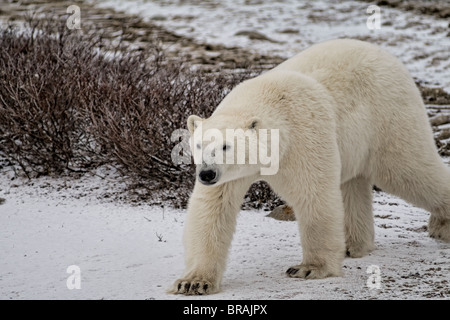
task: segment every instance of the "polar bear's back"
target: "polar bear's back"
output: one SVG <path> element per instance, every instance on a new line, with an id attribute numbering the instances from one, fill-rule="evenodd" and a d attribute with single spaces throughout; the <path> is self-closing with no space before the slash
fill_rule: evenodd
<path id="1" fill-rule="evenodd" d="M 407 95 L 411 96 L 413 102 L 421 101 L 420 95 L 408 71 L 398 59 L 383 49 L 370 43 L 351 39 L 338 39 L 317 44 L 312 46 L 276 67 L 274 70 L 285 70 L 296 71 L 314 78 L 328 89 L 339 104 L 360 105 L 362 101 L 373 106 L 375 102 L 380 103 L 384 96 L 389 100 L 398 96 L 402 99 Z M 374 97 L 374 101 L 367 101 Z M 422 108 L 420 103 L 417 107 Z"/>
<path id="2" fill-rule="evenodd" d="M 338 140 L 343 163 L 352 163 L 352 167 L 343 168 L 343 172 L 348 172 L 351 177 L 358 169 L 358 162 L 363 166 L 373 154 L 383 154 L 385 148 L 404 149 L 402 143 L 407 144 L 406 136 L 415 136 L 414 145 L 408 146 L 408 150 L 423 154 L 424 150 L 430 155 L 434 155 L 432 136 L 431 130 L 421 96 L 412 78 L 404 65 L 395 57 L 380 47 L 363 41 L 346 39 L 338 39 L 317 44 L 307 49 L 273 69 L 274 72 L 287 70 L 297 72 L 312 78 L 324 86 L 334 100 Z M 359 161 L 355 161 L 355 157 L 359 157 Z"/>

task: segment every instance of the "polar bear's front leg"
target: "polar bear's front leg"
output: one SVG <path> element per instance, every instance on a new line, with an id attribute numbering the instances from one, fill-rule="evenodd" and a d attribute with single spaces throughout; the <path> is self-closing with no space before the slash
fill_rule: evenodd
<path id="1" fill-rule="evenodd" d="M 345 243 L 343 221 L 344 223 L 344 211 L 342 201 L 340 196 L 333 197 L 330 193 L 328 198 L 310 202 L 300 206 L 294 207 L 294 211 L 299 224 L 303 254 L 302 264 L 290 267 L 285 273 L 290 277 L 312 279 L 319 279 L 332 276 L 339 276 L 342 274 L 341 265 L 345 255 Z M 340 193 L 337 189 L 335 193 Z"/>
<path id="2" fill-rule="evenodd" d="M 314 170 L 309 170 L 304 174 L 309 174 L 309 178 L 296 177 L 290 173 L 292 183 L 285 175 L 275 179 L 271 183 L 274 188 L 293 208 L 299 226 L 303 256 L 301 264 L 293 266 L 287 269 L 286 273 L 289 277 L 311 279 L 318 279 L 333 276 L 338 276 L 342 274 L 341 265 L 345 255 L 344 210 L 344 206 L 337 176 L 333 178 L 330 172 L 327 179 L 317 178 L 310 172 Z M 298 183 L 302 178 L 304 182 Z"/>
<path id="3" fill-rule="evenodd" d="M 218 186 L 205 186 L 197 181 L 190 200 L 186 225 L 184 233 L 186 268 L 182 277 L 175 282 L 170 292 L 175 294 L 196 295 L 218 293 L 220 284 L 226 265 L 227 256 L 235 229 L 237 213 L 238 213 L 244 196 L 252 181 L 248 179 L 241 179 L 236 181 L 228 182 Z"/>

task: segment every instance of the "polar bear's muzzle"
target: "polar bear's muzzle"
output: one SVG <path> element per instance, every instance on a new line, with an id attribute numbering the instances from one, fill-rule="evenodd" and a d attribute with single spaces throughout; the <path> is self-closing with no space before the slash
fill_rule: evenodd
<path id="1" fill-rule="evenodd" d="M 219 172 L 215 169 L 206 167 L 201 169 L 200 170 L 198 174 L 198 178 L 201 183 L 205 185 L 212 185 L 216 183 L 219 179 Z"/>

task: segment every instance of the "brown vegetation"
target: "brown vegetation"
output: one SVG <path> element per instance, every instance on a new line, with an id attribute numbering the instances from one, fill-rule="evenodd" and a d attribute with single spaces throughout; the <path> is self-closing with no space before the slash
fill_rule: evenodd
<path id="1" fill-rule="evenodd" d="M 90 171 L 101 165 L 115 166 L 131 185 L 146 188 L 151 199 L 170 200 L 174 206 L 185 206 L 193 183 L 193 165 L 176 166 L 171 159 L 171 152 L 176 143 L 171 140 L 172 131 L 184 128 L 187 117 L 192 113 L 208 116 L 232 87 L 250 76 L 250 72 L 214 75 L 201 71 L 191 70 L 180 62 L 166 59 L 163 51 L 156 45 L 150 50 L 138 50 L 124 54 L 123 48 L 106 46 L 100 34 L 88 36 L 76 32 L 72 32 L 59 22 L 30 20 L 25 31 L 20 32 L 15 28 L 9 27 L 0 31 L 0 152 L 17 170 L 31 178 L 43 175 Z"/>

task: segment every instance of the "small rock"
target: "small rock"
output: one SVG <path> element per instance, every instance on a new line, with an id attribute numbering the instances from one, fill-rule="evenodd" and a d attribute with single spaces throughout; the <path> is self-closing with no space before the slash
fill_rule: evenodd
<path id="1" fill-rule="evenodd" d="M 430 121 L 431 125 L 436 126 L 437 126 L 450 123 L 450 115 L 442 114 L 435 116 L 431 118 L 430 117 Z"/>
<path id="2" fill-rule="evenodd" d="M 251 40 L 257 40 L 273 42 L 277 42 L 269 38 L 263 34 L 255 31 L 249 31 L 243 30 L 245 31 L 240 31 L 235 34 L 235 36 L 245 36 L 249 38 Z"/>
<path id="3" fill-rule="evenodd" d="M 6 199 L 2 198 L 0 198 L 0 205 L 4 204 L 6 201 Z"/>
<path id="4" fill-rule="evenodd" d="M 296 219 L 293 211 L 292 208 L 286 205 L 282 205 L 275 208 L 271 213 L 267 215 L 267 217 L 271 217 L 277 220 L 286 221 L 295 221 Z"/>
<path id="5" fill-rule="evenodd" d="M 166 21 L 167 19 L 167 17 L 162 15 L 156 15 L 152 17 L 151 16 L 151 20 L 156 21 Z"/>
<path id="6" fill-rule="evenodd" d="M 442 131 L 438 136 L 437 138 L 440 140 L 445 140 L 450 138 L 450 128 L 447 128 L 443 130 Z"/>
<path id="7" fill-rule="evenodd" d="M 297 29 L 288 28 L 286 29 L 280 30 L 277 32 L 284 34 L 299 34 L 299 30 Z"/>

